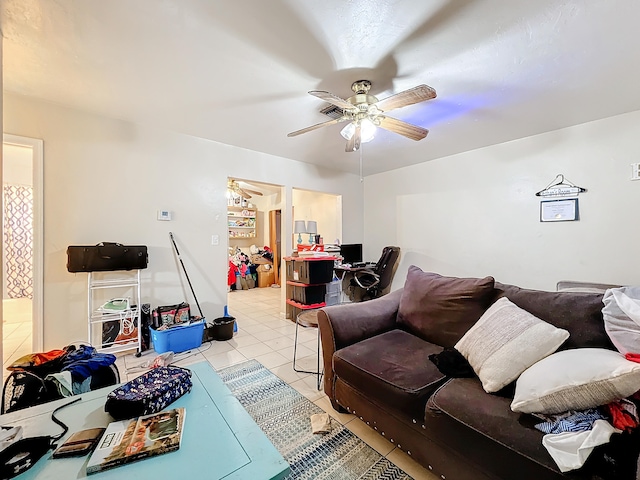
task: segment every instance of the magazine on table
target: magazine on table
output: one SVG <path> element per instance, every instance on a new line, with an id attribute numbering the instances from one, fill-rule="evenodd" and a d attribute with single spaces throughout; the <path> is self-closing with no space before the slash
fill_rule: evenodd
<path id="1" fill-rule="evenodd" d="M 87 474 L 95 473 L 149 457 L 171 452 L 179 449 L 186 412 L 185 408 L 178 408 L 132 419 L 114 422 L 109 424 L 87 464 Z"/>

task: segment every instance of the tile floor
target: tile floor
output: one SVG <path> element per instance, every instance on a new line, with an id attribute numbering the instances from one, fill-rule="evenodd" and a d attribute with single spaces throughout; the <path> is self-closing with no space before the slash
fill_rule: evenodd
<path id="1" fill-rule="evenodd" d="M 32 311 L 32 303 L 31 299 L 25 298 L 17 299 L 4 299 L 3 302 L 3 362 L 3 381 L 9 373 L 6 368 L 10 363 L 24 355 L 32 352 L 32 327 L 31 323 Z"/>
<path id="2" fill-rule="evenodd" d="M 267 287 L 231 292 L 228 296 L 229 313 L 236 318 L 238 329 L 231 340 L 210 342 L 191 352 L 176 355 L 177 365 L 186 365 L 200 361 L 208 361 L 216 370 L 251 359 L 256 359 L 278 376 L 329 414 L 377 451 L 417 480 L 435 480 L 439 478 L 417 464 L 414 460 L 353 415 L 337 413 L 324 393 L 316 389 L 316 375 L 295 372 L 292 366 L 295 325 L 292 321 L 285 319 L 280 307 L 280 289 Z M 296 367 L 307 370 L 315 370 L 317 346 L 317 329 L 301 329 L 298 333 L 298 349 Z M 137 358 L 131 354 L 118 358 L 118 365 L 124 380 L 132 378 L 145 371 L 137 366 L 155 358 L 154 352 L 150 351 Z"/>

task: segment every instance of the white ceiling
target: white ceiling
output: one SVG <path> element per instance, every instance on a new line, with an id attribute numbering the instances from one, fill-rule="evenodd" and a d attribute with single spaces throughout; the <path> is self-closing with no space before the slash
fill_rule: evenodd
<path id="1" fill-rule="evenodd" d="M 317 112 L 326 104 L 305 92 L 324 89 L 344 98 L 351 96 L 350 83 L 362 78 L 373 81 L 372 93 L 380 99 L 424 82 L 437 90 L 437 99 L 394 111 L 392 116 L 430 129 L 428 137 L 418 143 L 387 131 L 379 131 L 374 141 L 363 146 L 364 174 L 371 174 L 639 109 L 640 2 L 633 0 L 395 0 L 2 0 L 3 68 L 5 90 L 112 117 L 155 126 L 297 160 L 357 173 L 359 153 L 345 153 L 339 124 L 288 139 L 286 133 L 329 119 Z"/>

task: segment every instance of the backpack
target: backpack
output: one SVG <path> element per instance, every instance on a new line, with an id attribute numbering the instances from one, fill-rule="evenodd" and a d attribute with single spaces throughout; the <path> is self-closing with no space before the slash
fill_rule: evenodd
<path id="1" fill-rule="evenodd" d="M 29 407 L 57 399 L 62 397 L 55 388 L 49 389 L 42 378 L 35 374 L 25 370 L 17 370 L 10 373 L 4 383 L 2 403 L 0 413 L 3 414 Z"/>

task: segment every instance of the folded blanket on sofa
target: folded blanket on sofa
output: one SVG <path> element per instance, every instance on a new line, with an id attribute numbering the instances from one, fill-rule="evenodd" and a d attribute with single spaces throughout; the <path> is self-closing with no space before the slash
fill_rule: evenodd
<path id="1" fill-rule="evenodd" d="M 635 353 L 640 353 L 640 287 L 620 287 L 606 290 L 602 300 L 604 305 L 602 312 L 605 324 L 605 329 L 611 340 L 620 353 L 624 354 Z"/>

